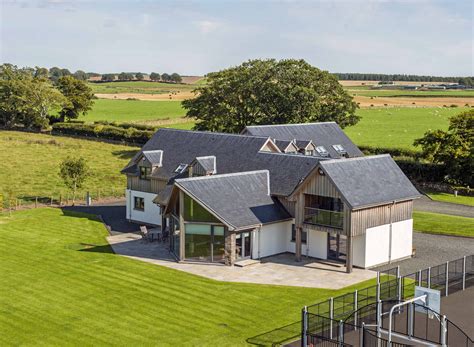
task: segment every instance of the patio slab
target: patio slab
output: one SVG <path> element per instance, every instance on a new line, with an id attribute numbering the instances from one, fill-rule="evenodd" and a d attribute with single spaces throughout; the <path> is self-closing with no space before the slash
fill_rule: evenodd
<path id="1" fill-rule="evenodd" d="M 354 269 L 351 274 L 347 274 L 344 267 L 324 261 L 319 262 L 311 258 L 305 258 L 300 262 L 295 262 L 294 255 L 288 253 L 262 259 L 260 263 L 245 267 L 231 267 L 220 264 L 177 262 L 163 244 L 155 242 L 149 243 L 142 241 L 139 235 L 132 233 L 117 234 L 106 238 L 116 254 L 158 265 L 221 281 L 306 287 L 338 289 L 366 280 L 377 277 L 375 271 L 360 269 Z"/>

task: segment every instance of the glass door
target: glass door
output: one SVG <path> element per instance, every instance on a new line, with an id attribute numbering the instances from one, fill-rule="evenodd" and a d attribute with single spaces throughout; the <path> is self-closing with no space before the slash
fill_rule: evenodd
<path id="1" fill-rule="evenodd" d="M 328 259 L 345 262 L 346 260 L 347 239 L 345 235 L 334 234 L 328 233 L 328 250 L 327 255 Z"/>
<path id="2" fill-rule="evenodd" d="M 236 237 L 236 257 L 237 259 L 241 259 L 250 258 L 251 254 L 251 235 L 250 231 L 245 233 L 237 234 Z"/>

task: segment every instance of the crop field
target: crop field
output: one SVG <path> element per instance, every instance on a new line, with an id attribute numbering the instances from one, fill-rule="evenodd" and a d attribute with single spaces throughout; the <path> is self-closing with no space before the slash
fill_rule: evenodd
<path id="1" fill-rule="evenodd" d="M 325 289 L 220 282 L 113 254 L 106 240 L 107 230 L 94 216 L 53 208 L 41 208 L 0 216 L 0 299 L 0 345 L 121 345 L 208 346 L 248 346 L 247 339 L 300 320 L 301 307 L 329 297 L 373 285 L 373 280 L 337 291 Z M 301 324 L 296 323 L 282 332 L 286 338 L 299 335 Z"/>
<path id="2" fill-rule="evenodd" d="M 0 131 L 0 161 L 2 165 L 0 172 L 0 193 L 17 198 L 24 198 L 33 197 L 48 198 L 54 195 L 56 199 L 60 193 L 65 198 L 67 190 L 58 174 L 60 162 L 68 156 L 85 158 L 91 170 L 91 176 L 87 179 L 84 188 L 81 192 L 88 190 L 95 195 L 98 190 L 102 190 L 102 196 L 111 195 L 113 191 L 117 194 L 123 194 L 126 181 L 124 175 L 120 175 L 120 170 L 125 166 L 139 148 L 72 138 L 10 131 Z"/>
<path id="3" fill-rule="evenodd" d="M 128 81 L 124 82 L 115 82 L 93 83 L 89 83 L 89 85 L 92 89 L 94 93 L 105 94 L 131 93 L 146 94 L 164 94 L 176 92 L 190 91 L 197 87 L 193 84 L 181 84 L 157 82 L 145 81 Z"/>
<path id="4" fill-rule="evenodd" d="M 413 142 L 416 138 L 422 137 L 425 132 L 430 129 L 447 129 L 449 123 L 448 118 L 465 110 L 464 108 L 409 108 L 401 107 L 399 108 L 381 108 L 359 109 L 357 112 L 362 118 L 358 124 L 344 129 L 346 133 L 357 145 L 364 146 L 381 147 L 414 149 Z"/>

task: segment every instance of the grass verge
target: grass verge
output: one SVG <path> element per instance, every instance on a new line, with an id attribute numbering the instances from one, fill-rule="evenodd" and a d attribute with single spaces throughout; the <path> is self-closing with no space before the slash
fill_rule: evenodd
<path id="1" fill-rule="evenodd" d="M 457 197 L 453 194 L 438 192 L 432 192 L 427 194 L 430 198 L 436 201 L 453 203 L 458 204 L 466 205 L 470 206 L 474 206 L 474 197 L 458 195 Z"/>
<path id="2" fill-rule="evenodd" d="M 450 235 L 469 237 L 474 237 L 474 219 L 466 217 L 448 215 L 427 212 L 413 211 L 414 229 L 419 232 Z"/>
<path id="3" fill-rule="evenodd" d="M 156 345 L 199 345 L 232 346 L 247 345 L 246 339 L 299 320 L 301 307 L 349 290 L 369 286 L 368 282 L 340 291 L 332 290 L 220 282 L 119 256 L 113 254 L 105 239 L 106 231 L 101 223 L 87 215 L 47 208 L 12 213 L 12 217 L 0 216 L 0 275 L 2 279 L 0 283 L 0 345 L 33 345 L 39 343 L 46 345 Z"/>

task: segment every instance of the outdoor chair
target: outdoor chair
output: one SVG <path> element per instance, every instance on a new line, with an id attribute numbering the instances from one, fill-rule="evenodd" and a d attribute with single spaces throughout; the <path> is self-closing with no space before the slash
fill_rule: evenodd
<path id="1" fill-rule="evenodd" d="M 140 226 L 140 234 L 142 238 L 145 242 L 149 242 L 150 240 L 150 234 L 146 226 Z"/>

